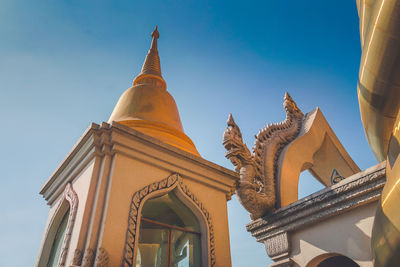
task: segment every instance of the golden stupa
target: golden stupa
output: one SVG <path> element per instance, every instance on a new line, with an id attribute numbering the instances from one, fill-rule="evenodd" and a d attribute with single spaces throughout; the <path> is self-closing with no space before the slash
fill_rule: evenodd
<path id="1" fill-rule="evenodd" d="M 362 49 L 358 86 L 358 95 L 361 117 L 362 121 L 369 144 L 377 160 L 382 161 L 386 160 L 386 181 L 377 210 L 372 231 L 372 250 L 374 266 L 400 266 L 400 144 L 400 32 L 400 0 L 382 0 L 362 1 L 358 0 L 357 4 L 360 20 L 360 33 Z"/>
<path id="2" fill-rule="evenodd" d="M 159 33 L 156 27 L 152 34 L 152 40 L 151 47 L 146 57 L 140 74 L 134 79 L 133 86 L 125 91 L 121 96 L 109 119 L 108 123 L 115 121 L 146 134 L 166 143 L 181 149 L 195 155 L 200 156 L 194 144 L 191 140 L 184 132 L 177 107 L 173 97 L 166 91 L 166 83 L 161 74 L 161 69 L 157 46 L 157 40 L 159 37 Z"/>

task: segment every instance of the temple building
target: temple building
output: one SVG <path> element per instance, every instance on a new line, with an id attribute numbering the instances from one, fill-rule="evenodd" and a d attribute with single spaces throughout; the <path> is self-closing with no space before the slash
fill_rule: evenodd
<path id="1" fill-rule="evenodd" d="M 159 37 L 157 26 L 152 35 L 152 43 L 140 73 L 133 81 L 133 85 L 122 94 L 107 123 L 91 124 L 40 191 L 50 208 L 36 266 L 101 267 L 111 266 L 170 267 L 231 266 L 227 209 L 227 202 L 235 192 L 240 202 L 250 215 L 246 228 L 256 241 L 265 244 L 266 253 L 274 262 L 271 266 L 287 267 L 372 266 L 400 267 L 400 0 L 357 0 L 362 52 L 357 89 L 361 118 L 369 144 L 378 161 L 376 165 L 362 171 L 349 155 L 332 129 L 320 108 L 304 113 L 291 96 L 286 92 L 283 103 L 286 119 L 280 123 L 268 124 L 256 133 L 253 151 L 249 150 L 233 117 L 229 115 L 222 142 L 235 171 L 229 170 L 202 158 L 191 139 L 184 133 L 177 106 L 162 76 L 157 42 Z M 299 176 L 305 170 L 326 187 L 302 199 L 298 197 Z"/>
<path id="2" fill-rule="evenodd" d="M 166 83 L 162 76 L 157 44 L 159 34 L 157 28 L 152 32 L 152 42 L 140 74 L 134 79 L 133 86 L 122 94 L 108 122 L 100 125 L 92 123 L 40 191 L 50 208 L 45 230 L 36 266 L 80 266 L 84 267 L 125 266 L 195 267 L 206 266 L 231 266 L 228 225 L 227 203 L 234 191 L 238 177 L 236 173 L 206 160 L 201 157 L 191 139 L 184 133 L 177 107 L 173 98 L 166 89 Z"/>

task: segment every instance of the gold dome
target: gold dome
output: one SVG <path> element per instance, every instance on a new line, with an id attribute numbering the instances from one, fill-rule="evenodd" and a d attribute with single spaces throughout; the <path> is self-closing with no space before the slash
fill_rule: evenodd
<path id="1" fill-rule="evenodd" d="M 109 119 L 108 123 L 115 121 L 174 146 L 195 155 L 200 156 L 195 146 L 189 137 L 184 133 L 179 114 L 176 104 L 173 98 L 166 90 L 166 84 L 161 74 L 161 70 L 160 61 L 157 48 L 157 41 L 159 34 L 156 26 L 152 34 L 153 37 L 151 47 L 147 55 L 140 74 L 135 79 L 132 87 L 126 90 L 120 98 Z"/>

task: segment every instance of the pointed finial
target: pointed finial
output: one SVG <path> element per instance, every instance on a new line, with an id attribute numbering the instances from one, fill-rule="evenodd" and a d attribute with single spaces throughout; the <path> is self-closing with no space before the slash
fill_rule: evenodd
<path id="1" fill-rule="evenodd" d="M 160 38 L 159 37 L 158 26 L 155 26 L 155 28 L 152 33 L 151 36 L 156 39 Z"/>
<path id="2" fill-rule="evenodd" d="M 158 85 L 166 89 L 166 84 L 161 74 L 161 68 L 159 54 L 158 56 L 157 40 L 159 36 L 158 28 L 157 25 L 151 35 L 152 37 L 152 41 L 150 49 L 147 55 L 143 65 L 141 73 L 136 77 L 133 84 L 135 85 L 139 83 L 150 83 Z M 158 82 L 154 82 L 155 79 Z M 149 78 L 151 79 L 144 79 Z"/>
<path id="3" fill-rule="evenodd" d="M 158 27 L 156 26 L 151 35 L 153 37 L 151 46 L 150 51 L 157 51 L 157 40 L 159 37 Z"/>

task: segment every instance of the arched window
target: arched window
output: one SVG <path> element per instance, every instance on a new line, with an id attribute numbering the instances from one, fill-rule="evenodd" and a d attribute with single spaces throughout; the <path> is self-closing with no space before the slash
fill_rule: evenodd
<path id="1" fill-rule="evenodd" d="M 61 250 L 67 227 L 69 215 L 70 214 L 69 209 L 68 209 L 64 215 L 59 225 L 55 236 L 51 247 L 48 263 L 47 262 L 47 267 L 54 267 L 58 266 Z"/>
<path id="2" fill-rule="evenodd" d="M 54 212 L 46 230 L 44 241 L 40 250 L 38 260 L 35 266 L 41 267 L 64 266 L 69 248 L 73 226 L 74 224 L 78 206 L 78 196 L 74 190 L 71 183 L 68 183 L 65 188 L 60 200 L 59 200 Z"/>
<path id="3" fill-rule="evenodd" d="M 316 266 L 318 267 L 335 267 L 339 266 L 344 267 L 359 267 L 359 265 L 349 258 L 345 256 L 339 255 L 325 259 Z"/>
<path id="4" fill-rule="evenodd" d="M 309 267 L 339 267 L 337 266 L 344 267 L 359 267 L 359 265 L 351 259 L 350 258 L 340 254 L 336 253 L 326 253 L 318 256 L 311 260 L 306 266 Z"/>
<path id="5" fill-rule="evenodd" d="M 147 200 L 142 208 L 139 238 L 139 243 L 136 263 L 136 267 L 201 267 L 201 239 L 200 226 L 196 217 L 188 207 L 180 201 L 173 191 L 167 194 Z"/>

